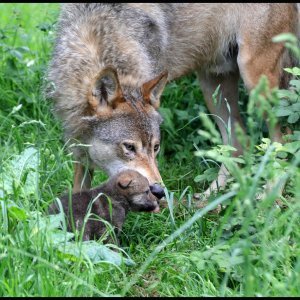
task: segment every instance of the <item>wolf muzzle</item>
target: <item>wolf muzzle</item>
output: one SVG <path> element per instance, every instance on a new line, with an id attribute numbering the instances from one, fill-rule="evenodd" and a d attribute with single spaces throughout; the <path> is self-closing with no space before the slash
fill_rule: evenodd
<path id="1" fill-rule="evenodd" d="M 152 184 L 154 185 L 150 185 L 150 190 L 153 195 L 159 199 L 160 199 L 165 196 L 164 189 L 158 184 Z"/>

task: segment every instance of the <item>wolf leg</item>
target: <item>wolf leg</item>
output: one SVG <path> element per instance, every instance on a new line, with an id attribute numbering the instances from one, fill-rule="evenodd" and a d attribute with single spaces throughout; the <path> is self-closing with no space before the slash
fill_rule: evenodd
<path id="1" fill-rule="evenodd" d="M 242 152 L 242 147 L 237 138 L 235 132 L 235 125 L 239 124 L 242 129 L 245 130 L 239 110 L 238 105 L 238 87 L 239 73 L 238 71 L 224 75 L 218 75 L 199 73 L 198 76 L 200 84 L 208 110 L 213 115 L 221 134 L 222 140 L 224 144 L 230 144 L 238 150 L 232 154 L 234 156 L 239 156 Z M 204 196 L 208 197 L 213 191 L 217 191 L 221 187 L 225 187 L 229 173 L 223 164 L 222 165 L 219 171 L 217 179 L 211 183 L 210 187 L 204 192 Z M 221 103 L 213 104 L 212 95 L 218 86 L 219 84 L 222 97 Z M 232 131 L 228 132 L 227 125 L 230 118 L 230 120 Z M 227 103 L 230 107 L 230 111 L 228 110 Z"/>
<path id="2" fill-rule="evenodd" d="M 272 43 L 271 35 L 268 43 L 265 43 L 264 47 L 255 47 L 255 40 L 251 40 L 252 36 L 245 36 L 239 47 L 238 62 L 241 76 L 248 90 L 254 88 L 263 74 L 267 76 L 270 88 L 278 87 L 283 88 L 287 88 L 288 80 L 283 80 L 285 75 L 283 74 L 282 68 L 284 64 L 283 58 L 285 58 L 284 51 L 287 51 L 282 44 L 278 44 Z M 270 139 L 274 142 L 284 143 L 283 136 L 281 129 L 281 125 L 278 123 L 272 128 L 266 114 L 265 116 L 265 120 L 269 130 Z M 285 185 L 275 180 L 267 181 L 265 192 L 257 198 L 263 198 L 266 194 L 270 192 L 279 184 L 278 195 L 281 196 Z M 282 205 L 281 200 L 277 199 L 277 204 Z"/>
<path id="3" fill-rule="evenodd" d="M 94 171 L 92 170 L 94 169 L 89 169 L 85 171 L 85 166 L 82 164 L 78 162 L 75 162 L 74 165 L 75 172 L 74 176 L 74 180 L 73 193 L 78 192 L 82 190 L 90 189 Z"/>
<path id="4" fill-rule="evenodd" d="M 246 87 L 249 91 L 254 88 L 259 81 L 262 74 L 266 75 L 268 79 L 270 88 L 279 87 L 280 83 L 280 79 L 282 71 L 282 62 L 284 47 L 282 44 L 276 44 L 272 42 L 270 36 L 270 42 L 262 47 L 264 48 L 255 49 L 255 41 L 252 42 L 248 40 L 251 37 L 246 37 L 247 43 L 242 43 L 239 46 L 238 63 L 241 76 L 244 82 Z M 276 124 L 274 128 L 271 128 L 270 124 L 267 118 L 265 120 L 269 130 L 270 138 L 274 141 L 278 142 L 283 143 L 283 141 L 280 124 Z M 284 86 L 281 86 L 281 88 L 288 88 Z"/>

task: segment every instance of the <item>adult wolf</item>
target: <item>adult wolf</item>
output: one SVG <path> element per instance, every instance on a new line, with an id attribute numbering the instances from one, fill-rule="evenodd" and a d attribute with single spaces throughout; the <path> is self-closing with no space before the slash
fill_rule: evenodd
<path id="1" fill-rule="evenodd" d="M 210 97 L 220 83 L 222 95 L 231 106 L 231 129 L 237 123 L 244 129 L 238 107 L 238 79 L 242 78 L 248 91 L 254 87 L 263 73 L 267 76 L 271 87 L 286 87 L 288 81 L 281 68 L 294 64 L 292 59 L 282 43 L 272 44 L 272 37 L 283 32 L 297 33 L 298 23 L 298 13 L 296 4 L 261 4 L 217 3 L 208 4 L 200 3 L 121 3 L 117 4 L 99 3 L 63 4 L 58 25 L 58 34 L 51 64 L 49 68 L 48 79 L 54 83 L 47 93 L 49 97 L 55 100 L 55 110 L 63 121 L 66 139 L 72 138 L 91 145 L 88 149 L 77 147 L 73 152 L 79 162 L 75 167 L 74 191 L 89 187 L 93 169 L 98 166 L 112 175 L 125 168 L 135 169 L 148 178 L 153 190 L 160 198 L 163 194 L 162 189 L 158 184 L 161 180 L 155 158 L 159 150 L 159 125 L 162 119 L 157 111 L 160 104 L 160 96 L 167 81 L 171 80 L 193 71 L 197 73 L 207 106 L 211 113 L 220 117 L 215 119 L 224 143 L 228 143 L 228 135 L 221 119 L 227 124 L 230 115 L 223 100 L 220 106 L 215 106 Z M 232 145 L 237 149 L 235 156 L 243 152 L 233 130 L 232 135 Z M 218 186 L 224 185 L 226 181 L 222 174 L 226 168 L 221 167 L 218 178 Z M 281 141 L 281 132 L 278 124 L 271 139 Z M 89 172 L 83 173 L 85 161 L 89 166 Z M 216 188 L 217 184 L 213 181 L 212 188 Z"/>

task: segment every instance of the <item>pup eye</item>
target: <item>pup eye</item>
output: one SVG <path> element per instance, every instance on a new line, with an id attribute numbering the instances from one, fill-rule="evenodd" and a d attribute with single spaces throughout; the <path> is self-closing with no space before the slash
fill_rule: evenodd
<path id="1" fill-rule="evenodd" d="M 148 195 L 149 195 L 150 191 L 150 189 L 149 188 L 148 190 L 144 192 Z"/>
<path id="2" fill-rule="evenodd" d="M 135 146 L 132 144 L 127 143 L 123 143 L 124 147 L 125 145 L 126 150 L 130 151 L 131 152 L 135 152 Z"/>
<path id="3" fill-rule="evenodd" d="M 160 145 L 158 144 L 157 143 L 154 147 L 154 151 L 157 152 L 159 149 Z"/>

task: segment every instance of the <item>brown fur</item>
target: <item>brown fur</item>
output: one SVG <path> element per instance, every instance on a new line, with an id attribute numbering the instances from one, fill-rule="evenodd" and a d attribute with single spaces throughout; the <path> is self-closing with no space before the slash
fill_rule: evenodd
<path id="1" fill-rule="evenodd" d="M 60 198 L 64 212 L 67 216 L 68 222 L 68 231 L 72 231 L 72 218 L 77 230 L 81 230 L 90 204 L 100 193 L 104 193 L 98 199 L 93 202 L 90 213 L 95 215 L 111 223 L 116 229 L 116 234 L 121 231 L 126 216 L 129 210 L 137 212 L 143 212 L 159 211 L 159 206 L 156 197 L 150 192 L 148 180 L 143 176 L 137 172 L 132 170 L 128 170 L 120 173 L 110 179 L 109 181 L 94 189 L 79 192 L 72 195 L 71 204 L 72 211 L 70 208 L 69 195 L 65 195 Z M 83 240 L 87 240 L 95 238 L 98 239 L 104 234 L 106 227 L 104 223 L 98 220 L 89 219 L 84 227 Z M 49 208 L 49 214 L 59 213 L 59 208 L 55 202 Z M 110 213 L 110 200 L 112 209 Z M 92 219 L 96 218 L 91 216 Z"/>
<path id="2" fill-rule="evenodd" d="M 253 88 L 262 74 L 267 75 L 271 87 L 287 87 L 288 77 L 281 68 L 294 65 L 294 61 L 282 43 L 276 44 L 272 43 L 272 37 L 284 32 L 291 32 L 298 35 L 298 14 L 297 5 L 293 3 L 210 3 L 129 3 L 107 4 L 79 3 L 64 5 L 61 12 L 58 28 L 58 35 L 52 61 L 49 70 L 48 79 L 54 83 L 54 89 L 48 89 L 48 96 L 54 99 L 56 111 L 63 121 L 65 130 L 66 140 L 72 138 L 91 145 L 87 152 L 80 148 L 73 150 L 77 159 L 82 163 L 88 160 L 90 168 L 100 167 L 111 175 L 125 168 L 134 168 L 148 178 L 151 184 L 161 181 L 155 158 L 158 152 L 153 150 L 159 142 L 159 125 L 161 121 L 157 112 L 160 103 L 159 99 L 167 79 L 171 80 L 196 70 L 209 112 L 222 118 L 225 124 L 231 119 L 232 143 L 238 150 L 235 155 L 242 154 L 242 148 L 235 136 L 234 128 L 237 123 L 244 128 L 238 107 L 238 79 L 242 78 L 248 90 Z M 124 140 L 129 139 L 140 146 L 135 156 L 130 159 L 122 158 Z M 231 117 L 224 101 L 218 107 L 212 104 L 211 95 L 220 83 L 223 96 L 231 106 Z M 228 134 L 219 118 L 215 118 L 224 143 L 229 143 Z M 74 190 L 90 185 L 77 175 Z M 278 125 L 271 139 L 282 142 L 282 135 Z M 222 172 L 226 172 L 223 165 L 218 178 L 219 186 L 224 185 L 226 180 L 221 178 Z M 83 174 L 83 164 L 77 164 L 76 174 Z M 129 134 L 119 133 L 126 130 Z M 168 77 L 163 72 L 168 70 Z"/>

